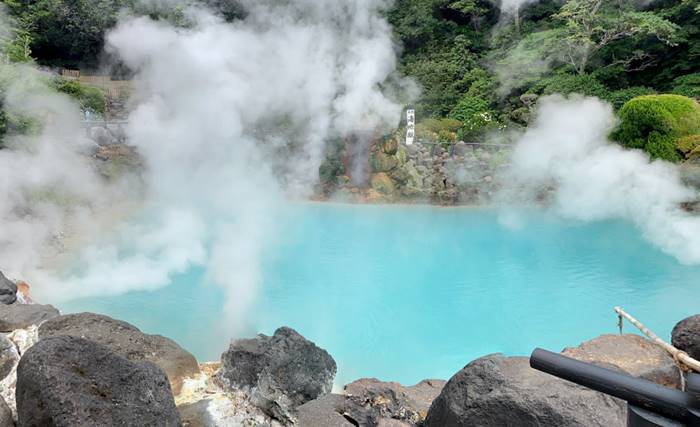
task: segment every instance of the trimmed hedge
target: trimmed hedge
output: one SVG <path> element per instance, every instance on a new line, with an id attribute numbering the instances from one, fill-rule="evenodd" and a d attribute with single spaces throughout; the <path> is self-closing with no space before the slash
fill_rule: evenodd
<path id="1" fill-rule="evenodd" d="M 643 149 L 649 153 L 652 158 L 659 158 L 671 161 L 677 161 L 684 157 L 688 151 L 685 145 L 679 146 L 683 137 L 700 134 L 700 105 L 693 99 L 678 95 L 662 94 L 664 95 L 647 95 L 634 98 L 626 103 L 619 111 L 621 123 L 611 136 L 615 140 L 629 148 Z"/>

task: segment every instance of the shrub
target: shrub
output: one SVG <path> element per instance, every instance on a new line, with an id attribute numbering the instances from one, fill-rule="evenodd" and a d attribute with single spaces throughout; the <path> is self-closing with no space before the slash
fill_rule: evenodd
<path id="1" fill-rule="evenodd" d="M 460 136 L 466 138 L 475 136 L 496 124 L 494 112 L 490 109 L 490 105 L 488 101 L 482 98 L 473 96 L 465 95 L 451 112 L 450 117 L 462 123 L 460 130 Z"/>
<path id="2" fill-rule="evenodd" d="M 429 118 L 422 121 L 416 125 L 416 135 L 419 139 L 432 140 L 443 140 L 452 141 L 456 140 L 457 133 L 462 126 L 461 122 L 452 118 L 438 119 Z"/>
<path id="3" fill-rule="evenodd" d="M 612 104 L 616 111 L 620 109 L 626 102 L 638 96 L 651 95 L 657 92 L 652 88 L 637 86 L 639 87 L 632 87 L 609 92 L 604 99 Z"/>
<path id="4" fill-rule="evenodd" d="M 429 131 L 434 133 L 447 132 L 455 132 L 461 128 L 462 124 L 460 121 L 454 119 L 448 118 L 446 119 L 427 119 L 422 121 L 421 123 L 425 129 Z"/>
<path id="5" fill-rule="evenodd" d="M 673 82 L 674 86 L 672 92 L 675 94 L 696 98 L 700 98 L 700 73 L 693 73 L 695 74 L 690 74 L 676 78 Z"/>
<path id="6" fill-rule="evenodd" d="M 53 81 L 55 89 L 77 99 L 80 105 L 83 110 L 90 110 L 96 113 L 104 114 L 106 101 L 104 93 L 100 90 L 92 87 L 85 86 L 76 81 L 59 77 Z"/>
<path id="7" fill-rule="evenodd" d="M 674 139 L 667 135 L 662 135 L 657 132 L 652 132 L 649 136 L 645 149 L 653 159 L 662 159 L 674 162 L 679 161 L 681 157 L 675 146 Z"/>
<path id="8" fill-rule="evenodd" d="M 605 100 L 610 91 L 592 75 L 588 74 L 576 75 L 560 74 L 544 79 L 533 88 L 533 91 L 540 92 L 544 95 L 556 94 L 568 95 L 574 93 L 589 96 L 594 96 Z"/>
<path id="9" fill-rule="evenodd" d="M 676 161 L 680 159 L 682 153 L 676 142 L 681 138 L 691 135 L 700 134 L 700 105 L 692 99 L 683 96 L 666 94 L 662 95 L 647 95 L 634 98 L 626 103 L 619 111 L 621 122 L 611 137 L 626 147 L 644 149 L 654 158 L 660 158 L 671 161 Z"/>
<path id="10" fill-rule="evenodd" d="M 457 134 L 458 133 L 445 130 L 441 130 L 438 134 L 439 141 L 442 141 L 453 142 L 457 140 Z"/>
<path id="11" fill-rule="evenodd" d="M 321 183 L 326 186 L 333 186 L 337 184 L 338 176 L 344 174 L 344 169 L 343 164 L 341 160 L 336 158 L 326 158 L 320 166 L 319 169 L 319 179 Z"/>

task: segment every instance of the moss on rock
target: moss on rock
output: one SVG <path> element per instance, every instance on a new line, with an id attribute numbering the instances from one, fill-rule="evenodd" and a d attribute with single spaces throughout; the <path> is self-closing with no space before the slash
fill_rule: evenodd
<path id="1" fill-rule="evenodd" d="M 384 172 L 380 172 L 372 175 L 371 181 L 371 185 L 372 189 L 382 194 L 387 195 L 392 195 L 395 191 L 395 185 L 391 178 Z"/>
<path id="2" fill-rule="evenodd" d="M 371 163 L 373 171 L 378 172 L 388 172 L 392 170 L 398 166 L 398 159 L 395 157 L 397 156 L 385 154 L 382 150 L 378 150 L 372 155 L 371 159 Z"/>

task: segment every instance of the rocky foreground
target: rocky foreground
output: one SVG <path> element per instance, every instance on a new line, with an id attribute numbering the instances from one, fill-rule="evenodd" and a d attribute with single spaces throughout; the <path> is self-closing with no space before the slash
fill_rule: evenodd
<path id="1" fill-rule="evenodd" d="M 374 379 L 361 379 L 345 386 L 341 394 L 331 393 L 337 366 L 331 355 L 290 328 L 282 327 L 271 336 L 259 335 L 254 338 L 233 341 L 219 362 L 198 364 L 193 356 L 172 340 L 158 335 L 148 335 L 126 322 L 91 313 L 62 315 L 51 306 L 30 303 L 26 290 L 0 275 L 0 426 L 23 426 L 301 426 L 305 427 L 402 426 L 448 427 L 453 426 L 625 426 L 626 410 L 624 402 L 531 369 L 527 358 L 492 354 L 470 362 L 448 381 L 426 380 L 410 387 Z M 573 348 L 564 349 L 563 354 L 677 388 L 681 381 L 679 370 L 664 350 L 638 335 L 604 335 Z M 700 359 L 700 314 L 680 322 L 673 331 L 673 345 Z"/>

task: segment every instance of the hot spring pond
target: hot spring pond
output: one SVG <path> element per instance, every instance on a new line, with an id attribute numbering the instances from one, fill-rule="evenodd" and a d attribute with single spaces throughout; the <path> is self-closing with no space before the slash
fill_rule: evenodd
<path id="1" fill-rule="evenodd" d="M 268 251 L 263 261 L 264 284 L 248 318 L 256 327 L 247 334 L 271 333 L 280 325 L 289 325 L 330 352 L 340 366 L 336 383 L 340 385 L 361 377 L 374 377 L 411 384 L 425 378 L 448 378 L 472 359 L 498 351 L 510 355 L 528 355 L 536 345 L 556 351 L 604 333 L 616 333 L 615 305 L 622 305 L 663 337 L 668 337 L 675 322 L 700 310 L 700 267 L 684 266 L 647 243 L 635 228 L 623 222 L 573 223 L 542 215 L 530 216 L 526 226 L 513 230 L 499 224 L 495 210 L 482 209 L 446 209 L 422 207 L 388 207 L 313 204 L 295 206 L 289 226 L 277 245 Z M 222 324 L 223 290 L 202 284 L 202 269 L 193 269 L 186 274 L 174 277 L 170 286 L 156 291 L 134 292 L 120 296 L 82 299 L 58 305 L 63 312 L 93 311 L 131 322 L 146 332 L 170 336 L 202 360 L 218 360 L 229 341 Z"/>

